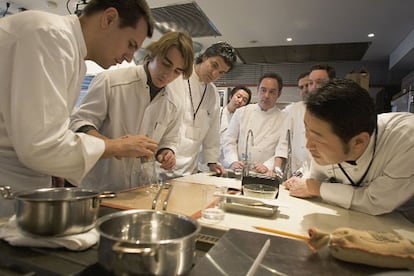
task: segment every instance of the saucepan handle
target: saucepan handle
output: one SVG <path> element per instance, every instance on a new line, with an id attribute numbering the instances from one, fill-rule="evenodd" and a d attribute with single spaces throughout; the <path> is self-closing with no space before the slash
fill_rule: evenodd
<path id="1" fill-rule="evenodd" d="M 124 245 L 120 242 L 117 242 L 113 244 L 112 249 L 115 252 L 119 254 L 121 253 L 124 254 L 141 254 L 147 256 L 153 256 L 156 254 L 157 250 L 157 248 L 147 247 L 138 247 L 122 246 Z"/>

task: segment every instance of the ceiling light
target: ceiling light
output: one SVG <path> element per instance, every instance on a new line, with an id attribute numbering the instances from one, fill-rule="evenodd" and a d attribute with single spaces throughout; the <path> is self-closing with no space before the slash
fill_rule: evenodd
<path id="1" fill-rule="evenodd" d="M 368 36 L 370 38 L 372 38 L 376 35 L 373 33 L 369 33 Z"/>
<path id="2" fill-rule="evenodd" d="M 289 37 L 285 39 L 287 40 L 285 41 L 289 42 L 293 41 L 293 38 Z"/>

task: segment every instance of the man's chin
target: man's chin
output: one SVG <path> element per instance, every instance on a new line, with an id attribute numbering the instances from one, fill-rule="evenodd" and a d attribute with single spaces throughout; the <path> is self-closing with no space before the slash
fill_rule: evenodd
<path id="1" fill-rule="evenodd" d="M 327 162 L 320 157 L 318 157 L 312 156 L 313 160 L 319 165 L 323 166 L 326 165 L 331 165 L 329 164 L 331 163 Z"/>

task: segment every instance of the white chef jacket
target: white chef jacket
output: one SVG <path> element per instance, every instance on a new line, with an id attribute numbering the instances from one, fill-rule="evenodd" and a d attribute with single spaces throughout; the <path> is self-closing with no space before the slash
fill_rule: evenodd
<path id="1" fill-rule="evenodd" d="M 87 51 L 79 21 L 76 15 L 61 16 L 38 11 L 28 11 L 14 15 L 5 17 L 0 20 L 0 134 L 0 177 L 2 184 L 11 186 L 14 192 L 26 189 L 32 189 L 51 186 L 51 175 L 64 177 L 77 184 L 103 153 L 105 146 L 102 140 L 82 134 L 76 134 L 69 130 L 69 117 L 79 95 L 86 68 L 84 60 Z M 0 215 L 10 215 L 13 210 L 13 201 L 0 199 Z"/>
<path id="2" fill-rule="evenodd" d="M 176 152 L 178 137 L 178 131 L 182 121 L 182 109 L 177 101 L 171 96 L 172 92 L 168 87 L 164 88 L 150 101 L 149 87 L 147 83 L 147 76 L 143 65 L 113 70 L 105 71 L 96 76 L 91 83 L 89 89 L 80 106 L 71 117 L 71 129 L 75 131 L 83 125 L 93 125 L 103 135 L 110 138 L 116 138 L 126 135 L 134 135 L 139 134 L 146 135 L 159 142 L 159 149 L 168 148 Z M 148 172 L 145 168 L 141 168 L 141 158 L 123 158 L 119 160 L 115 158 L 99 160 L 80 185 L 80 186 L 100 190 L 121 190 L 149 183 L 144 177 Z"/>
<path id="3" fill-rule="evenodd" d="M 178 78 L 170 84 L 175 95 L 179 95 L 183 104 L 184 112 L 184 120 L 180 130 L 180 142 L 177 151 L 177 161 L 175 170 L 171 176 L 175 177 L 192 174 L 197 172 L 199 157 L 202 163 L 217 163 L 219 158 L 220 145 L 219 130 L 220 100 L 216 87 L 213 83 L 204 83 L 200 81 L 198 76 L 194 69 L 189 81 Z M 205 95 L 194 119 L 194 114 L 202 98 L 205 89 Z M 190 91 L 190 87 L 193 104 L 191 104 Z"/>
<path id="4" fill-rule="evenodd" d="M 283 110 L 289 114 L 290 126 L 289 125 L 292 150 L 291 159 L 291 163 L 292 173 L 300 168 L 306 163 L 308 168 L 309 164 L 310 166 L 311 156 L 309 152 L 306 147 L 306 141 L 304 120 L 304 116 L 306 109 L 305 103 L 302 101 L 298 101 L 300 102 L 293 103 L 288 106 Z"/>
<path id="5" fill-rule="evenodd" d="M 273 169 L 274 157 L 281 157 L 286 158 L 287 150 L 284 143 L 279 143 L 281 137 L 286 136 L 287 130 L 287 113 L 283 112 L 276 106 L 264 112 L 258 104 L 250 104 L 236 110 L 224 135 L 223 140 L 223 151 L 224 155 L 223 166 L 230 167 L 233 162 L 244 160 L 243 154 L 245 154 L 246 146 L 246 140 L 249 129 L 253 130 L 254 142 L 253 148 L 251 145 L 251 140 L 249 140 L 248 153 L 250 161 L 254 163 L 264 163 L 268 169 Z"/>
<path id="6" fill-rule="evenodd" d="M 376 152 L 371 166 L 360 187 L 358 188 L 353 187 L 337 165 L 321 166 L 312 161 L 311 168 L 310 177 L 322 182 L 320 190 L 322 199 L 345 208 L 355 210 L 374 215 L 388 213 L 406 203 L 407 208 L 414 208 L 414 115 L 410 113 L 385 113 L 378 116 L 378 136 L 376 144 Z M 372 157 L 375 135 L 372 135 L 370 143 L 368 147 L 361 157 L 356 161 L 357 165 L 352 165 L 345 162 L 341 163 L 346 172 L 355 183 L 359 181 L 365 172 Z M 326 181 L 330 178 L 336 178 L 335 183 L 330 183 Z"/>

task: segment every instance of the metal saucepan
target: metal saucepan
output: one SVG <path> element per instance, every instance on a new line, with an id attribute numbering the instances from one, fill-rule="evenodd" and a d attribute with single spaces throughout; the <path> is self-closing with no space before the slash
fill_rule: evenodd
<path id="1" fill-rule="evenodd" d="M 15 199 L 16 222 L 19 229 L 32 235 L 51 236 L 61 236 L 81 233 L 92 229 L 95 225 L 97 219 L 99 208 L 101 198 L 115 197 L 114 193 L 100 193 L 96 191 L 79 188 L 45 188 L 19 192 L 13 194 L 8 186 L 0 186 L 0 191 L 5 199 Z"/>
<path id="2" fill-rule="evenodd" d="M 99 249 L 99 263 L 108 271 L 117 275 L 180 275 L 184 274 L 190 270 L 194 262 L 195 252 L 196 236 L 201 228 L 197 221 L 187 216 L 152 210 L 129 210 L 110 214 L 98 219 L 96 228 L 100 234 Z"/>

